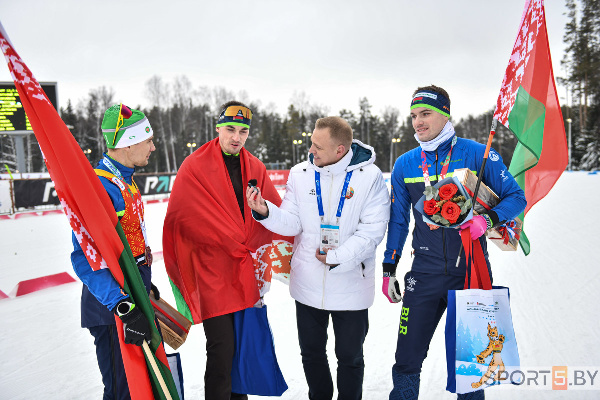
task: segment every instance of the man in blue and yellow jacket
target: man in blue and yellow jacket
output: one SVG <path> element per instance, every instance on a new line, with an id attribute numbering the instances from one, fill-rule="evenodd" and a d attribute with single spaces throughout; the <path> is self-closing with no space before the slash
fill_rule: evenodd
<path id="1" fill-rule="evenodd" d="M 151 152 L 155 150 L 153 142 L 153 132 L 148 120 L 143 113 L 121 104 L 113 106 L 106 111 L 101 126 L 108 150 L 95 170 L 103 186 L 109 195 L 138 266 L 140 274 L 148 292 L 153 288 L 155 295 L 159 292 L 151 283 L 151 254 L 146 237 L 144 218 L 144 209 L 140 191 L 132 178 L 136 167 L 147 166 Z M 83 328 L 88 328 L 94 339 L 98 363 L 104 386 L 103 400 L 130 399 L 130 395 L 121 354 L 115 319 L 116 314 L 123 322 L 125 343 L 141 346 L 143 341 L 151 338 L 150 326 L 146 318 L 135 305 L 127 294 L 123 292 L 108 268 L 93 270 L 85 256 L 77 236 L 73 234 L 74 250 L 71 255 L 72 266 L 83 284 L 81 303 L 81 323 Z"/>
<path id="2" fill-rule="evenodd" d="M 442 228 L 425 223 L 421 215 L 414 207 L 422 196 L 427 182 L 433 185 L 439 180 L 451 176 L 455 169 L 468 168 L 477 175 L 483 162 L 485 145 L 469 140 L 457 137 L 450 121 L 450 100 L 447 92 L 442 88 L 432 85 L 419 88 L 414 92 L 411 104 L 411 117 L 416 139 L 420 146 L 402 155 L 395 163 L 391 178 L 392 190 L 392 200 L 387 242 L 383 265 L 384 274 L 383 291 L 390 302 L 396 303 L 402 300 L 395 272 L 409 231 L 410 211 L 412 207 L 415 224 L 412 243 L 413 251 L 412 269 L 403 277 L 405 289 L 394 365 L 392 371 L 394 386 L 389 400 L 418 398 L 421 367 L 438 323 L 447 306 L 447 291 L 463 289 L 466 271 L 464 251 L 460 263 L 456 266 L 461 244 L 459 230 Z M 485 214 L 476 216 L 468 222 L 473 240 L 480 240 L 488 267 L 491 272 L 484 233 L 487 229 L 513 219 L 526 208 L 525 194 L 508 171 L 499 154 L 492 149 L 481 180 L 499 196 L 501 202 Z M 457 395 L 459 399 L 483 399 L 485 394 L 481 391 Z"/>

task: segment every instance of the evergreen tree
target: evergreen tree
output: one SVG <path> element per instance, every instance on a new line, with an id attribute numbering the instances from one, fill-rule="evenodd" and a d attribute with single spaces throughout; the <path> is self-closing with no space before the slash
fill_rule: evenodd
<path id="1" fill-rule="evenodd" d="M 493 108 L 488 111 L 478 116 L 469 115 L 467 118 L 461 118 L 459 122 L 454 125 L 457 134 L 461 137 L 473 140 L 483 144 L 487 144 L 493 117 Z M 517 139 L 510 131 L 501 124 L 497 124 L 496 131 L 493 139 L 492 146 L 501 156 L 505 164 L 509 166 L 515 148 L 517 144 Z"/>
<path id="2" fill-rule="evenodd" d="M 462 356 L 461 360 L 471 362 L 476 362 L 476 358 L 475 355 L 480 353 L 474 348 L 476 348 L 472 334 L 468 325 L 465 329 L 465 339 L 464 344 L 461 350 L 461 356 Z"/>
<path id="3" fill-rule="evenodd" d="M 600 168 L 599 160 L 600 146 L 600 0 L 566 0 L 569 21 L 565 28 L 564 42 L 568 45 L 562 63 L 566 70 L 567 77 L 561 80 L 567 87 L 568 92 L 572 94 L 573 106 L 567 116 L 577 123 L 572 124 L 573 150 L 571 155 L 573 165 L 577 168 L 589 170 Z"/>
<path id="4" fill-rule="evenodd" d="M 247 92 L 234 93 L 226 88 L 202 86 L 193 91 L 191 81 L 184 76 L 177 76 L 172 85 L 165 83 L 160 76 L 154 76 L 146 82 L 146 93 L 152 107 L 144 111 L 150 120 L 155 132 L 156 151 L 145 169 L 160 172 L 175 172 L 185 157 L 215 136 L 215 122 L 223 102 L 235 99 L 248 104 L 254 111 L 251 135 L 245 147 L 264 162 L 280 168 L 305 160 L 311 144 L 310 137 L 317 119 L 331 114 L 326 107 L 312 104 L 304 92 L 294 93 L 284 116 L 278 114 L 273 103 L 263 109 L 259 101 L 250 102 Z M 558 80 L 567 87 L 568 96 L 573 98 L 572 106 L 563 106 L 563 116 L 572 120 L 572 160 L 574 168 L 587 169 L 599 169 L 600 163 L 600 0 L 566 0 L 569 20 L 566 26 L 564 40 L 567 46 L 563 62 L 567 77 Z M 380 115 L 375 115 L 367 98 L 359 97 L 359 114 L 344 109 L 338 114 L 347 121 L 353 129 L 355 138 L 373 147 L 377 153 L 376 165 L 383 171 L 389 170 L 399 156 L 417 146 L 410 116 L 401 121 L 397 109 L 386 107 Z M 74 107 L 70 100 L 61 111 L 63 118 L 83 150 L 91 149 L 90 160 L 94 165 L 106 149 L 100 126 L 104 111 L 113 104 L 114 91 L 109 88 L 101 87 L 90 91 L 89 96 Z M 454 125 L 460 136 L 486 143 L 491 123 L 492 110 L 479 115 L 465 117 Z M 492 145 L 509 165 L 516 143 L 515 136 L 499 125 Z M 13 140 L 10 136 L 0 135 L 0 162 L 16 169 L 16 159 Z M 26 163 L 31 171 L 44 169 L 35 141 L 28 139 L 29 156 Z M 187 147 L 187 143 L 196 143 L 196 147 Z M 302 140 L 301 144 L 293 144 L 294 140 Z M 401 141 L 391 143 L 393 138 Z"/>
<path id="5" fill-rule="evenodd" d="M 17 164 L 16 149 L 13 137 L 7 134 L 0 134 L 0 173 L 7 173 L 6 166 L 13 172 L 17 170 Z"/>
<path id="6" fill-rule="evenodd" d="M 398 139 L 400 130 L 399 120 L 400 114 L 399 109 L 387 106 L 384 110 L 381 120 L 381 128 L 378 133 L 376 142 L 375 144 L 377 152 L 377 157 L 376 161 L 380 161 L 380 168 L 385 171 L 389 170 L 391 173 L 395 159 L 396 141 L 392 142 L 393 139 Z"/>
<path id="7" fill-rule="evenodd" d="M 71 100 L 69 99 L 66 107 L 60 109 L 60 115 L 77 142 L 90 161 L 91 165 L 95 166 L 96 159 L 92 158 L 92 150 L 97 144 L 95 140 L 85 134 L 85 130 L 80 117 L 73 107 Z M 94 153 L 98 155 L 98 152 Z"/>
<path id="8" fill-rule="evenodd" d="M 372 107 L 366 97 L 364 97 L 359 99 L 360 116 L 359 119 L 359 126 L 357 138 L 358 139 L 367 144 L 370 144 L 370 139 L 372 118 L 371 109 Z"/>
<path id="9" fill-rule="evenodd" d="M 489 343 L 489 339 L 486 335 L 484 340 L 479 330 L 477 330 L 473 338 L 473 356 L 474 362 L 476 361 L 475 356 L 480 354 L 482 351 L 486 349 Z"/>
<path id="10" fill-rule="evenodd" d="M 412 121 L 410 116 L 407 116 L 400 127 L 398 136 L 400 140 L 400 144 L 396 144 L 397 148 L 395 152 L 395 157 L 396 159 L 401 155 L 415 148 L 418 144 L 414 138 L 415 131 L 412 125 Z"/>
<path id="11" fill-rule="evenodd" d="M 359 128 L 359 122 L 354 114 L 351 110 L 343 109 L 339 111 L 339 116 L 348 122 L 351 127 L 352 127 L 355 138 L 356 138 L 356 135 Z"/>
<path id="12" fill-rule="evenodd" d="M 162 157 L 153 157 L 164 160 L 164 172 L 171 172 L 172 168 L 168 148 L 168 139 L 166 135 L 165 124 L 165 119 L 163 116 L 163 105 L 166 105 L 166 101 L 168 97 L 168 86 L 163 82 L 161 77 L 155 75 L 146 82 L 146 95 L 153 107 L 151 113 L 153 118 L 148 117 L 153 127 L 155 134 L 155 144 L 158 150 L 160 148 L 162 153 Z"/>
<path id="13" fill-rule="evenodd" d="M 469 361 L 464 358 L 464 353 L 463 349 L 465 346 L 468 340 L 462 319 L 459 319 L 459 322 L 456 328 L 456 359 L 462 361 Z"/>
<path id="14" fill-rule="evenodd" d="M 389 155 L 390 137 L 389 135 L 390 129 L 395 129 L 397 125 L 389 127 L 385 125 L 382 119 L 377 115 L 370 114 L 368 120 L 369 132 L 370 140 L 362 142 L 369 145 L 370 145 L 374 148 L 376 155 L 375 165 L 377 165 L 382 171 L 386 171 L 389 167 Z"/>
<path id="15" fill-rule="evenodd" d="M 289 104 L 287 115 L 283 123 L 284 138 L 282 152 L 289 154 L 290 166 L 301 161 L 306 158 L 304 150 L 305 145 L 304 141 L 300 144 L 294 144 L 294 141 L 302 140 L 301 133 L 304 131 L 305 119 L 295 107 L 293 104 Z M 289 153 L 286 149 L 289 148 Z"/>

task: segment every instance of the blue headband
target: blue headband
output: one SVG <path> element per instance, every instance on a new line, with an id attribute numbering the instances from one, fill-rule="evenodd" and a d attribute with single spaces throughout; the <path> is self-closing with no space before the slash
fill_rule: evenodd
<path id="1" fill-rule="evenodd" d="M 418 107 L 423 107 L 431 109 L 447 117 L 450 117 L 450 103 L 448 99 L 443 95 L 439 93 L 429 90 L 422 90 L 417 93 L 414 96 L 411 103 L 411 110 Z"/>

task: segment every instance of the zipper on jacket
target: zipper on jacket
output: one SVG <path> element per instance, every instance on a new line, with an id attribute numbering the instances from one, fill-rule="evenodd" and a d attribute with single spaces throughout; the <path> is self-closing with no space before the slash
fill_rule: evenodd
<path id="1" fill-rule="evenodd" d="M 447 267 L 446 243 L 445 236 L 445 230 L 446 229 L 442 228 L 442 232 L 443 252 L 445 262 L 444 269 L 444 274 L 446 275 L 448 274 Z M 437 184 L 440 180 L 440 176 L 438 174 L 438 149 L 436 149 L 435 156 L 436 156 L 435 161 L 435 165 Z"/>
<path id="2" fill-rule="evenodd" d="M 446 275 L 448 275 L 447 266 L 446 248 L 445 237 L 445 230 L 443 230 L 442 233 L 443 248 L 444 260 L 445 260 L 444 273 Z"/>
<path id="3" fill-rule="evenodd" d="M 328 266 L 325 264 L 323 280 L 322 304 L 322 309 L 325 309 L 324 305 L 325 293 L 325 288 Z M 331 200 L 332 196 L 331 195 L 333 187 L 333 175 L 331 175 L 331 179 L 330 186 L 328 202 L 327 214 L 325 215 L 331 215 L 331 209 L 330 211 L 331 204 Z"/>
<path id="4" fill-rule="evenodd" d="M 322 309 L 325 309 L 324 305 L 325 291 L 325 287 L 327 272 L 327 265 L 325 265 L 323 279 L 323 286 L 322 303 Z"/>

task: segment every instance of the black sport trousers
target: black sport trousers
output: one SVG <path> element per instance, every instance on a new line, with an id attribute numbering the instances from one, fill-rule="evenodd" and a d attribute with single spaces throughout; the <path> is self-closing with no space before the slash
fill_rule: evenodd
<path id="1" fill-rule="evenodd" d="M 205 386 L 205 399 L 210 400 L 248 399 L 246 395 L 237 394 L 231 392 L 231 376 L 232 364 L 235 348 L 233 318 L 233 313 L 215 317 L 204 320 L 203 323 L 206 339 L 206 353 L 207 357 L 205 374 L 204 378 Z"/>
<path id="2" fill-rule="evenodd" d="M 356 400 L 362 398 L 362 388 L 364 372 L 363 344 L 368 331 L 368 309 L 353 311 L 332 311 L 317 309 L 303 304 L 296 301 L 296 310 L 299 342 L 304 370 L 309 389 L 309 400 L 331 400 L 333 396 L 333 383 L 326 352 L 327 332 L 330 315 L 332 320 L 335 337 L 335 353 L 338 361 L 337 378 L 338 400 Z"/>

